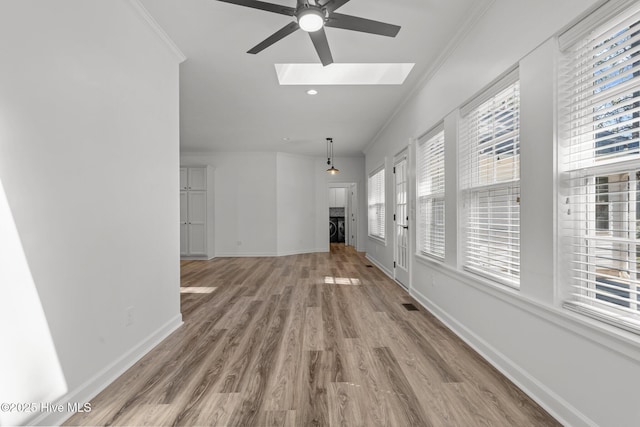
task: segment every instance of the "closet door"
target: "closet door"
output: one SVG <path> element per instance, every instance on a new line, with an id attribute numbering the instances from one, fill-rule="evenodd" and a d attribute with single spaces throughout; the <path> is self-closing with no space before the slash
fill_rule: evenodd
<path id="1" fill-rule="evenodd" d="M 188 189 L 188 172 L 187 168 L 180 168 L 179 179 L 180 190 L 182 191 Z"/>
<path id="2" fill-rule="evenodd" d="M 188 248 L 188 205 L 187 194 L 185 191 L 181 191 L 180 194 L 180 254 L 184 256 L 189 255 Z"/>
<path id="3" fill-rule="evenodd" d="M 207 255 L 206 240 L 206 215 L 207 211 L 206 194 L 204 191 L 191 191 L 187 193 L 188 205 L 188 249 L 189 255 Z"/>
<path id="4" fill-rule="evenodd" d="M 207 189 L 206 185 L 207 181 L 206 168 L 202 167 L 195 167 L 191 168 L 188 168 L 188 190 L 193 191 L 203 191 Z"/>

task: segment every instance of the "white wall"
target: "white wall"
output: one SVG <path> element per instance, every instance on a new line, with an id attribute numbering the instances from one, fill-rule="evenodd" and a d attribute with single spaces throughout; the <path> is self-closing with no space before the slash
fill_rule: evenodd
<path id="1" fill-rule="evenodd" d="M 11 0 L 0 5 L 0 48 L 5 66 L 0 67 L 0 176 L 69 391 L 62 401 L 86 401 L 182 322 L 179 310 L 178 149 L 179 121 L 178 58 L 144 19 L 133 3 L 125 0 L 92 2 L 80 0 L 60 0 L 55 2 Z M 31 385 L 31 401 L 41 395 L 41 384 L 36 377 Z M 133 324 L 125 327 L 126 309 L 133 306 Z M 21 319 L 0 319 L 3 330 Z M 54 424 L 62 418 L 39 418 L 43 423 Z M 3 298 L 12 284 L 2 283 Z"/>
<path id="2" fill-rule="evenodd" d="M 426 306 L 562 422 L 569 425 L 600 425 L 633 426 L 640 420 L 640 408 L 637 404 L 637 385 L 640 378 L 640 340 L 638 336 L 590 320 L 562 309 L 556 294 L 558 283 L 555 275 L 557 248 L 556 239 L 555 92 L 557 49 L 554 36 L 597 2 L 575 0 L 560 2 L 548 0 L 535 2 L 496 0 L 439 68 L 398 112 L 381 134 L 366 150 L 366 172 L 372 171 L 384 162 L 389 171 L 394 155 L 412 138 L 416 138 L 443 120 L 445 124 L 446 161 L 447 257 L 442 264 L 414 257 L 410 293 Z M 460 270 L 458 254 L 456 148 L 458 108 L 507 70 L 519 64 L 521 92 L 521 289 L 517 291 L 492 284 Z M 368 256 L 390 272 L 393 264 L 393 240 L 388 238 L 386 246 L 369 239 L 367 247 Z M 392 204 L 392 178 L 387 174 L 387 207 Z M 392 219 L 388 215 L 387 230 L 392 230 Z"/>
<path id="3" fill-rule="evenodd" d="M 245 152 L 222 152 L 214 154 L 208 153 L 181 153 L 181 165 L 212 165 L 215 169 L 215 257 L 237 256 L 274 256 L 277 252 L 277 184 L 276 163 L 277 153 Z"/>
<path id="4" fill-rule="evenodd" d="M 363 241 L 366 234 L 366 189 L 364 180 L 364 157 L 335 159 L 340 168 L 340 174 L 332 176 L 326 173 L 326 159 L 285 153 L 245 152 L 228 152 L 202 153 L 184 152 L 180 156 L 182 166 L 211 164 L 215 169 L 215 239 L 216 257 L 237 256 L 277 256 L 309 252 L 323 252 L 329 250 L 328 209 L 328 186 L 330 182 L 358 182 L 360 211 L 359 226 L 360 250 L 364 249 Z"/>
<path id="5" fill-rule="evenodd" d="M 323 250 L 316 245 L 315 236 L 316 211 L 315 206 L 315 196 L 314 191 L 316 174 L 314 169 L 315 165 L 315 159 L 311 157 L 281 153 L 277 153 L 277 160 L 277 251 L 278 255 L 284 255 L 315 252 Z"/>

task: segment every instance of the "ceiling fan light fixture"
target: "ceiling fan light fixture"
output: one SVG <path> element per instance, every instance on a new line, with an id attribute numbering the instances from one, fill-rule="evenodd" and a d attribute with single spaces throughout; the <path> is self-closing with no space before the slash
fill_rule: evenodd
<path id="1" fill-rule="evenodd" d="M 306 32 L 314 32 L 320 30 L 324 25 L 325 16 L 323 12 L 320 8 L 312 6 L 303 9 L 296 15 L 299 27 Z"/>

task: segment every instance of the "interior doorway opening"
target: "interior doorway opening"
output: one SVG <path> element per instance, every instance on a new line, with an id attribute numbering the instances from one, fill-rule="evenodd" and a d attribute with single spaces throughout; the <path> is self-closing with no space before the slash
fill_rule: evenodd
<path id="1" fill-rule="evenodd" d="M 328 187 L 329 240 L 331 244 L 336 243 L 356 247 L 358 239 L 357 231 L 358 227 L 357 220 L 357 184 L 354 182 L 346 183 L 330 183 Z"/>

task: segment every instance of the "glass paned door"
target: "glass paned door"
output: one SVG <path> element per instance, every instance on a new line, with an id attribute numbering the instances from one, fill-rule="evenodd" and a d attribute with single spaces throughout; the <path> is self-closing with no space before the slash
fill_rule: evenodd
<path id="1" fill-rule="evenodd" d="M 397 158 L 394 167 L 394 202 L 395 206 L 394 225 L 395 250 L 394 269 L 394 275 L 396 280 L 405 287 L 408 287 L 409 280 L 409 223 L 408 200 L 408 163 L 406 153 Z"/>

